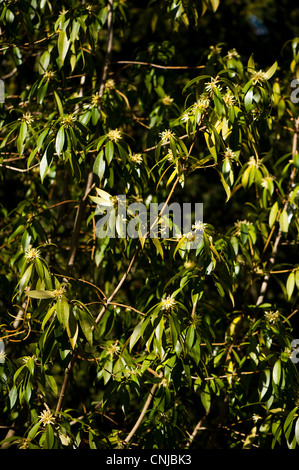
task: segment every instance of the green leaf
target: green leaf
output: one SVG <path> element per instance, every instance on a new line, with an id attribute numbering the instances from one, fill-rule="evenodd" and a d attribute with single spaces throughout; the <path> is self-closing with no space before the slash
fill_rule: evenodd
<path id="1" fill-rule="evenodd" d="M 212 7 L 213 12 L 215 13 L 219 6 L 220 0 L 209 0 L 210 3 Z"/>
<path id="2" fill-rule="evenodd" d="M 223 174 L 224 173 L 219 172 L 220 178 L 224 189 L 226 193 L 226 202 L 230 199 L 231 195 L 231 190 Z"/>
<path id="3" fill-rule="evenodd" d="M 48 89 L 49 82 L 48 81 L 44 83 L 39 87 L 37 95 L 37 102 L 40 104 L 42 104 L 43 101 L 45 96 Z"/>
<path id="4" fill-rule="evenodd" d="M 40 163 L 40 173 L 41 181 L 43 182 L 46 175 L 49 169 L 52 162 L 53 156 L 51 150 L 52 149 L 51 142 L 43 154 L 43 155 L 42 159 Z"/>
<path id="5" fill-rule="evenodd" d="M 42 261 L 38 258 L 37 258 L 34 260 L 35 268 L 40 279 L 43 280 L 44 276 L 44 269 Z"/>
<path id="6" fill-rule="evenodd" d="M 112 141 L 108 141 L 105 147 L 105 154 L 106 160 L 109 166 L 110 162 L 111 163 L 113 156 L 114 150 L 114 146 Z"/>
<path id="7" fill-rule="evenodd" d="M 286 434 L 289 427 L 292 427 L 292 424 L 294 419 L 294 415 L 297 413 L 298 407 L 296 406 L 288 415 L 284 423 L 283 429 L 285 434 Z M 288 439 L 289 434 L 289 432 L 287 437 Z"/>
<path id="8" fill-rule="evenodd" d="M 56 136 L 55 145 L 56 151 L 59 157 L 63 148 L 65 140 L 65 133 L 64 128 L 65 127 L 61 126 L 58 131 Z"/>
<path id="9" fill-rule="evenodd" d="M 70 44 L 70 40 L 68 39 L 66 31 L 62 30 L 61 30 L 59 34 L 58 39 L 57 45 L 58 49 L 59 57 L 62 64 L 63 66 L 64 61 L 68 51 Z"/>
<path id="10" fill-rule="evenodd" d="M 274 383 L 277 385 L 279 385 L 281 377 L 281 361 L 279 358 L 275 363 L 274 365 L 272 374 Z"/>
<path id="11" fill-rule="evenodd" d="M 204 390 L 200 393 L 202 403 L 207 413 L 209 411 L 211 404 L 211 396 L 210 391 L 208 387 L 208 384 L 206 384 Z"/>
<path id="12" fill-rule="evenodd" d="M 79 328 L 78 327 L 78 323 L 74 315 L 73 310 L 74 309 L 69 309 L 69 317 L 67 322 L 66 329 L 72 348 L 73 349 L 74 349 L 77 341 Z"/>
<path id="13" fill-rule="evenodd" d="M 47 49 L 41 56 L 39 62 L 39 73 L 43 74 L 48 68 L 50 61 L 51 56 L 49 51 Z"/>
<path id="14" fill-rule="evenodd" d="M 16 385 L 14 385 L 11 389 L 9 393 L 10 406 L 11 410 L 14 406 L 16 402 L 18 395 L 18 393 Z"/>
<path id="15" fill-rule="evenodd" d="M 42 322 L 41 327 L 42 331 L 44 331 L 45 327 L 45 326 L 48 321 L 54 314 L 56 307 L 55 303 L 54 305 L 51 306 L 51 307 L 46 314 Z"/>
<path id="16" fill-rule="evenodd" d="M 294 290 L 295 284 L 295 273 L 293 270 L 289 275 L 286 284 L 286 289 L 288 300 L 291 298 Z"/>
<path id="17" fill-rule="evenodd" d="M 27 134 L 28 128 L 26 122 L 22 121 L 21 124 L 19 134 L 17 141 L 17 148 L 20 155 L 23 153 L 24 147 L 24 142 Z"/>
<path id="18" fill-rule="evenodd" d="M 284 209 L 283 209 L 280 215 L 279 220 L 279 224 L 282 232 L 287 233 L 288 231 L 289 222 L 288 217 L 287 211 Z"/>
<path id="19" fill-rule="evenodd" d="M 223 99 L 221 93 L 218 88 L 215 87 L 213 91 L 213 98 L 217 114 L 220 116 L 225 112 L 225 108 Z"/>
<path id="20" fill-rule="evenodd" d="M 246 111 L 249 112 L 250 112 L 253 107 L 253 88 L 250 88 L 247 92 L 244 98 L 244 102 Z"/>
<path id="21" fill-rule="evenodd" d="M 63 326 L 65 328 L 67 327 L 69 320 L 69 314 L 70 310 L 69 308 L 69 304 L 65 296 L 61 296 L 57 301 L 56 308 L 57 317 L 59 321 Z"/>
<path id="22" fill-rule="evenodd" d="M 40 299 L 40 300 L 45 299 L 54 298 L 55 296 L 53 293 L 53 292 L 45 290 L 28 290 L 30 291 L 26 291 L 26 295 L 31 298 Z"/>
<path id="23" fill-rule="evenodd" d="M 158 253 L 159 253 L 162 259 L 164 258 L 164 254 L 162 245 L 158 238 L 152 238 L 152 240 L 156 248 L 157 252 Z"/>
<path id="24" fill-rule="evenodd" d="M 21 278 L 19 285 L 19 293 L 22 293 L 28 284 L 31 276 L 33 265 L 32 263 L 26 270 L 22 277 Z"/>
<path id="25" fill-rule="evenodd" d="M 54 89 L 54 96 L 56 104 L 60 117 L 63 117 L 64 115 L 64 113 L 62 103 L 58 94 Z"/>
<path id="26" fill-rule="evenodd" d="M 53 428 L 51 424 L 47 424 L 46 429 L 46 437 L 45 444 L 47 445 L 43 446 L 48 449 L 49 449 L 53 448 L 54 442 L 55 440 Z"/>
<path id="27" fill-rule="evenodd" d="M 274 75 L 277 69 L 278 64 L 277 63 L 276 61 L 267 71 L 264 75 L 264 78 L 265 76 L 266 80 L 268 80 Z"/>
<path id="28" fill-rule="evenodd" d="M 278 202 L 276 201 L 273 205 L 270 211 L 269 216 L 269 224 L 270 228 L 272 228 L 276 220 L 278 209 Z"/>
<path id="29" fill-rule="evenodd" d="M 40 422 L 37 422 L 30 430 L 28 434 L 28 437 L 31 441 L 35 437 L 37 433 L 40 428 Z"/>
<path id="30" fill-rule="evenodd" d="M 130 352 L 134 346 L 138 340 L 139 340 L 143 333 L 150 320 L 150 316 L 146 318 L 141 320 L 137 325 L 134 330 L 130 338 L 129 344 Z"/>
<path id="31" fill-rule="evenodd" d="M 101 151 L 96 158 L 96 159 L 93 166 L 93 171 L 98 177 L 101 180 L 103 176 L 105 171 L 106 163 L 104 157 L 104 153 L 105 152 Z"/>
<path id="32" fill-rule="evenodd" d="M 92 316 L 87 313 L 84 309 L 80 309 L 79 312 L 79 323 L 85 337 L 89 344 L 92 345 L 93 343 L 93 333 L 92 328 L 94 325 L 94 321 Z"/>
<path id="33" fill-rule="evenodd" d="M 270 385 L 271 373 L 269 369 L 266 369 L 262 372 L 261 377 L 261 386 L 259 392 L 260 390 L 260 400 L 264 399 L 263 398 L 267 393 Z"/>

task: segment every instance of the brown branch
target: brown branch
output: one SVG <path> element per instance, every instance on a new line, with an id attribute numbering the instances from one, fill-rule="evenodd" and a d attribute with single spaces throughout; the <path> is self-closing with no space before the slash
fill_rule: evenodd
<path id="1" fill-rule="evenodd" d="M 209 414 L 215 403 L 215 399 L 214 401 L 210 407 L 206 412 L 205 414 L 199 421 L 196 425 L 190 437 L 188 443 L 187 441 L 186 447 L 189 448 L 192 444 L 192 443 L 202 426 L 203 421 L 206 419 Z"/>
<path id="2" fill-rule="evenodd" d="M 150 66 L 150 67 L 162 69 L 175 70 L 181 70 L 196 69 L 200 69 L 205 68 L 205 65 L 199 66 L 169 66 L 156 64 L 152 63 L 136 61 L 115 61 L 114 64 L 136 65 Z"/>
<path id="3" fill-rule="evenodd" d="M 75 352 L 73 355 L 71 360 L 66 368 L 64 372 L 64 378 L 59 397 L 56 408 L 56 413 L 59 413 L 62 407 L 63 401 L 65 397 L 66 391 L 69 381 L 71 372 L 77 358 L 78 352 Z"/>
<path id="4" fill-rule="evenodd" d="M 135 424 L 130 432 L 126 438 L 123 442 L 123 447 L 124 447 L 129 443 L 141 424 L 146 413 L 152 401 L 157 388 L 159 384 L 155 383 L 152 387 L 146 401 L 140 414 Z M 162 371 L 159 375 L 160 378 L 164 377 Z"/>
<path id="5" fill-rule="evenodd" d="M 278 250 L 279 245 L 282 237 L 282 231 L 280 227 L 276 238 L 273 247 L 270 259 L 269 260 L 267 268 L 269 272 L 265 275 L 262 283 L 260 291 L 259 296 L 256 303 L 257 306 L 262 304 L 267 290 L 270 278 L 270 274 L 271 270 L 274 265 Z M 289 201 L 290 195 L 297 171 L 295 166 L 294 166 L 291 173 L 289 181 L 287 194 L 285 200 L 283 210 L 287 210 L 289 206 Z M 295 126 L 293 139 L 292 146 L 292 152 L 293 158 L 297 151 L 298 140 L 299 124 L 299 117 L 295 121 Z"/>

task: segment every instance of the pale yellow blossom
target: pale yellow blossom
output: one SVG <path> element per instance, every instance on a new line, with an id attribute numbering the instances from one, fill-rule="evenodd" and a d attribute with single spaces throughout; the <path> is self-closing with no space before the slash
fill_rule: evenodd
<path id="1" fill-rule="evenodd" d="M 175 134 L 168 129 L 169 130 L 165 130 L 159 134 L 163 143 L 167 143 L 170 139 L 170 138 L 174 138 L 175 136 Z"/>
<path id="2" fill-rule="evenodd" d="M 270 311 L 265 313 L 265 317 L 269 322 L 274 324 L 278 322 L 279 318 L 279 312 L 278 310 L 276 311 Z"/>
<path id="3" fill-rule="evenodd" d="M 161 299 L 161 305 L 162 303 L 161 309 L 166 311 L 173 310 L 174 306 L 175 308 L 176 303 L 175 299 L 170 295 L 168 297 Z"/>
<path id="4" fill-rule="evenodd" d="M 162 99 L 162 103 L 167 106 L 171 105 L 173 102 L 173 98 L 172 98 L 168 95 L 164 95 L 166 96 Z"/>
<path id="5" fill-rule="evenodd" d="M 134 154 L 130 156 L 130 159 L 133 163 L 140 164 L 144 161 L 143 160 L 142 156 L 139 152 L 138 154 Z"/>
<path id="6" fill-rule="evenodd" d="M 34 120 L 33 116 L 30 112 L 26 112 L 22 117 L 21 120 L 27 124 L 29 125 L 30 124 L 33 122 L 34 122 Z"/>
<path id="7" fill-rule="evenodd" d="M 65 116 L 61 119 L 62 126 L 66 129 L 73 126 L 73 125 L 76 120 L 76 116 L 73 115 L 73 114 L 69 114 Z"/>
<path id="8" fill-rule="evenodd" d="M 40 251 L 37 249 L 30 246 L 29 246 L 26 251 L 25 253 L 25 257 L 28 263 L 29 262 L 33 262 L 36 258 L 40 258 Z"/>
<path id="9" fill-rule="evenodd" d="M 112 141 L 116 143 L 122 138 L 121 135 L 121 131 L 118 129 L 113 129 L 115 130 L 111 130 L 107 133 L 107 137 L 108 137 L 110 141 Z"/>
<path id="10" fill-rule="evenodd" d="M 119 354 L 121 348 L 118 346 L 117 341 L 115 343 L 110 345 L 106 350 L 106 355 L 110 355 L 111 358 L 115 355 Z"/>
<path id="11" fill-rule="evenodd" d="M 48 410 L 44 410 L 39 416 L 41 423 L 45 426 L 49 424 L 54 424 L 55 422 L 55 418 L 53 414 Z"/>

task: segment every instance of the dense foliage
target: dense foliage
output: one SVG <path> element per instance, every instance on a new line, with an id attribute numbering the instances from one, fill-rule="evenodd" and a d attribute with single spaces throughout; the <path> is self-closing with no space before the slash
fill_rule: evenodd
<path id="1" fill-rule="evenodd" d="M 295 346 L 299 288 L 298 155 L 299 111 L 294 79 L 299 78 L 299 41 L 295 27 L 298 11 L 292 10 L 287 30 L 293 37 L 275 34 L 273 45 L 277 57 L 263 55 L 259 44 L 269 47 L 268 31 L 277 14 L 286 19 L 286 3 L 176 0 L 139 2 L 127 0 L 99 0 L 95 1 L 5 0 L 1 4 L 1 68 L 6 100 L 0 105 L 1 248 L 0 287 L 0 436 L 3 448 L 203 448 L 296 447 L 299 443 L 299 388 Z M 101 237 L 98 231 L 99 206 L 116 207 L 120 195 L 125 195 L 127 205 L 141 201 L 148 209 L 151 203 L 203 203 L 203 220 L 193 220 L 194 228 L 203 232 L 196 248 L 189 248 L 193 233 L 162 234 L 174 222 L 163 206 L 155 222 L 156 238 L 146 236 L 139 230 L 136 239 L 123 235 L 121 223 L 137 225 L 137 213 L 128 210 L 127 221 L 117 217 L 117 235 Z M 233 28 L 226 27 L 228 18 L 232 25 L 252 28 L 236 45 Z"/>

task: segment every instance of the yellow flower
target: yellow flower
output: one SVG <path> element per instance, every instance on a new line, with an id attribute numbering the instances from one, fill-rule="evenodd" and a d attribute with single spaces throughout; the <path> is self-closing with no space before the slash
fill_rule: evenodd
<path id="1" fill-rule="evenodd" d="M 217 89 L 221 90 L 221 87 L 218 85 L 216 84 L 219 82 L 219 78 L 217 77 L 213 78 L 212 77 L 210 83 L 208 83 L 205 87 L 206 91 L 211 92 L 215 89 L 213 88 L 219 88 Z"/>
<path id="2" fill-rule="evenodd" d="M 37 359 L 35 355 L 31 356 L 24 356 L 22 359 L 24 364 L 27 364 L 30 359 L 33 359 L 34 363 L 38 362 L 37 361 Z"/>
<path id="3" fill-rule="evenodd" d="M 277 323 L 279 319 L 279 312 L 278 310 L 276 311 L 270 311 L 265 313 L 265 315 L 264 315 L 269 322 L 270 323 Z"/>
<path id="4" fill-rule="evenodd" d="M 181 121 L 186 123 L 186 122 L 190 121 L 190 117 L 188 113 L 189 112 L 185 112 L 181 118 Z"/>
<path id="5" fill-rule="evenodd" d="M 143 161 L 142 155 L 139 152 L 138 154 L 134 154 L 130 156 L 130 158 L 132 162 L 137 164 L 141 164 Z"/>
<path id="6" fill-rule="evenodd" d="M 23 116 L 21 120 L 27 124 L 32 124 L 30 123 L 34 122 L 34 120 L 33 116 L 30 112 L 26 112 Z"/>
<path id="7" fill-rule="evenodd" d="M 205 226 L 205 224 L 200 221 L 196 221 L 195 224 L 192 225 L 192 228 L 197 231 L 203 231 Z"/>
<path id="8" fill-rule="evenodd" d="M 112 79 L 108 79 L 105 84 L 105 88 L 108 89 L 113 89 L 115 86 L 115 81 Z"/>
<path id="9" fill-rule="evenodd" d="M 170 148 L 166 156 L 168 161 L 173 162 L 174 160 L 174 158 L 173 153 L 171 149 Z"/>
<path id="10" fill-rule="evenodd" d="M 25 252 L 25 257 L 27 261 L 27 262 L 31 262 L 35 260 L 36 258 L 40 258 L 40 251 L 38 249 L 32 248 L 30 245 Z"/>
<path id="11" fill-rule="evenodd" d="M 255 84 L 265 82 L 267 79 L 266 73 L 261 70 L 257 71 L 254 71 L 252 75 L 252 82 L 255 86 Z"/>
<path id="12" fill-rule="evenodd" d="M 100 101 L 100 97 L 99 93 L 94 93 L 96 94 L 93 94 L 91 99 L 91 103 L 93 107 L 98 106 Z"/>
<path id="13" fill-rule="evenodd" d="M 234 159 L 236 158 L 236 153 L 233 151 L 228 147 L 227 146 L 225 153 L 224 151 L 224 156 L 225 158 Z"/>
<path id="14" fill-rule="evenodd" d="M 28 449 L 29 446 L 28 445 L 31 439 L 29 438 L 23 438 L 17 441 L 17 442 L 21 444 L 17 447 L 20 449 Z"/>
<path id="15" fill-rule="evenodd" d="M 233 57 L 240 58 L 240 56 L 234 47 L 232 50 L 228 51 L 227 57 L 228 59 L 232 59 Z"/>
<path id="16" fill-rule="evenodd" d="M 169 130 L 165 130 L 159 134 L 163 143 L 167 143 L 170 139 L 171 138 L 175 137 L 175 134 L 168 129 Z"/>
<path id="17" fill-rule="evenodd" d="M 55 298 L 60 299 L 58 298 L 62 298 L 65 293 L 65 289 L 62 287 L 59 289 L 57 289 L 53 290 L 53 294 Z"/>
<path id="18" fill-rule="evenodd" d="M 161 305 L 162 303 L 161 309 L 166 311 L 173 310 L 174 306 L 175 308 L 176 303 L 175 299 L 171 296 L 170 295 L 166 298 L 161 299 Z"/>
<path id="19" fill-rule="evenodd" d="M 39 416 L 41 423 L 45 426 L 49 424 L 54 424 L 55 422 L 55 418 L 52 413 L 48 410 L 44 410 Z"/>
<path id="20" fill-rule="evenodd" d="M 255 159 L 252 155 L 249 159 L 248 164 L 249 167 L 259 168 L 260 164 L 259 160 L 257 159 L 259 158 Z"/>
<path id="21" fill-rule="evenodd" d="M 221 53 L 222 48 L 218 46 L 210 46 L 209 50 L 210 49 L 212 53 L 212 54 L 216 54 L 217 55 Z"/>
<path id="22" fill-rule="evenodd" d="M 233 105 L 235 102 L 236 101 L 235 98 L 231 93 L 229 89 L 227 87 L 227 91 L 226 93 L 223 97 L 223 99 L 226 105 L 229 106 Z"/>
<path id="23" fill-rule="evenodd" d="M 167 106 L 171 105 L 173 101 L 173 97 L 172 99 L 169 95 L 164 95 L 166 96 L 162 99 L 162 103 Z"/>
<path id="24" fill-rule="evenodd" d="M 193 269 L 196 265 L 196 263 L 192 261 L 188 260 L 189 261 L 185 261 L 184 266 L 187 269 Z"/>
<path id="25" fill-rule="evenodd" d="M 204 111 L 209 107 L 210 101 L 210 100 L 206 98 L 202 98 L 198 100 L 197 101 L 197 102 L 193 104 L 192 109 L 193 114 L 197 113 L 195 112 L 198 111 L 202 112 Z"/>
<path id="26" fill-rule="evenodd" d="M 271 182 L 275 180 L 275 177 L 271 175 L 264 177 L 261 181 L 261 186 L 267 189 L 271 186 Z"/>
<path id="27" fill-rule="evenodd" d="M 44 74 L 44 75 L 47 80 L 48 81 L 52 79 L 55 75 L 55 72 L 50 70 L 46 70 Z"/>
<path id="28" fill-rule="evenodd" d="M 164 377 L 163 377 L 159 385 L 164 387 L 165 389 L 168 385 L 168 382 L 166 378 Z"/>
<path id="29" fill-rule="evenodd" d="M 121 348 L 117 345 L 118 341 L 114 342 L 116 343 L 110 345 L 106 350 L 106 355 L 110 355 L 111 359 L 115 354 L 118 354 Z"/>
<path id="30" fill-rule="evenodd" d="M 71 127 L 76 120 L 76 118 L 73 114 L 69 114 L 62 118 L 61 123 L 62 121 L 62 125 L 64 128 L 68 128 Z"/>
<path id="31" fill-rule="evenodd" d="M 113 129 L 115 130 L 110 130 L 107 134 L 108 137 L 110 141 L 118 142 L 122 137 L 121 136 L 121 131 L 118 129 Z"/>
<path id="32" fill-rule="evenodd" d="M 256 423 L 257 423 L 258 420 L 262 419 L 261 416 L 258 415 L 258 414 L 254 414 L 253 413 L 252 418 L 255 424 Z"/>

